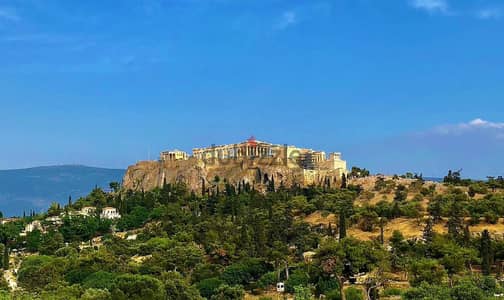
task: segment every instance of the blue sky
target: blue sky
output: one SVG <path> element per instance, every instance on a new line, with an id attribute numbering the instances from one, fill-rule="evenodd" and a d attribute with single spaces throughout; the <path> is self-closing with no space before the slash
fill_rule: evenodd
<path id="1" fill-rule="evenodd" d="M 413 171 L 435 176 L 443 176 L 448 168 L 464 168 L 463 174 L 474 177 L 504 174 L 504 124 L 504 2 L 500 0 L 169 0 L 81 1 L 29 0 L 0 0 L 0 169 L 56 164 L 83 164 L 108 167 L 125 167 L 139 160 L 156 157 L 160 150 L 178 148 L 190 151 L 191 147 L 240 141 L 252 135 L 262 140 L 343 152 L 350 165 L 365 166 L 376 172 L 397 173 Z"/>

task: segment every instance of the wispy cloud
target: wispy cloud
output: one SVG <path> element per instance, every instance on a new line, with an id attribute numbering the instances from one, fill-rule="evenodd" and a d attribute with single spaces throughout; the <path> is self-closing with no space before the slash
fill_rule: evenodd
<path id="1" fill-rule="evenodd" d="M 284 30 L 298 23 L 298 17 L 295 11 L 289 10 L 290 11 L 285 11 L 282 15 L 279 21 L 275 24 L 274 28 L 278 30 Z"/>
<path id="2" fill-rule="evenodd" d="M 449 5 L 447 1 L 445 0 L 410 0 L 410 5 L 415 8 L 421 10 L 427 11 L 429 13 L 448 13 L 449 9 Z"/>
<path id="3" fill-rule="evenodd" d="M 499 19 L 502 17 L 503 13 L 501 9 L 497 8 L 485 8 L 487 9 L 482 9 L 476 12 L 476 17 L 480 19 L 486 20 L 493 19 Z"/>
<path id="4" fill-rule="evenodd" d="M 16 11 L 10 8 L 0 7 L 0 20 L 4 20 L 12 22 L 16 22 L 21 20 L 21 19 L 17 13 L 16 12 Z"/>
<path id="5" fill-rule="evenodd" d="M 449 125 L 438 126 L 434 130 L 434 132 L 440 134 L 449 135 L 453 134 L 457 135 L 473 131 L 485 131 L 492 135 L 496 137 L 502 136 L 504 133 L 504 122 L 493 122 L 485 120 L 480 118 L 477 118 L 469 122 Z"/>

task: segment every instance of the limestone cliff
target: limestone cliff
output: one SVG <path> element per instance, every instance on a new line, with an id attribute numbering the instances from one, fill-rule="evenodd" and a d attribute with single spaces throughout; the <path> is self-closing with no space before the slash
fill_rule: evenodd
<path id="1" fill-rule="evenodd" d="M 170 183 L 181 182 L 185 183 L 189 189 L 197 192 L 201 191 L 203 181 L 207 187 L 212 183 L 217 176 L 221 179 L 235 185 L 243 181 L 260 186 L 258 183 L 263 182 L 267 177 L 270 181 L 273 178 L 277 186 L 282 183 L 286 186 L 290 186 L 295 183 L 300 185 L 315 184 L 320 184 L 327 180 L 336 181 L 340 174 L 334 172 L 322 171 L 305 170 L 297 166 L 289 164 L 288 166 L 277 160 L 273 159 L 232 159 L 221 161 L 205 160 L 191 158 L 187 160 L 169 161 L 143 161 L 129 167 L 123 179 L 123 186 L 128 189 L 137 190 L 150 190 L 156 187 L 162 186 L 164 182 Z"/>

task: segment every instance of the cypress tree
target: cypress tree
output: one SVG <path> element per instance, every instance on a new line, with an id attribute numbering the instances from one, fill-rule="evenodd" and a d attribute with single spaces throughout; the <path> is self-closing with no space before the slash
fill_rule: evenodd
<path id="1" fill-rule="evenodd" d="M 489 232 L 485 229 L 482 234 L 481 241 L 480 251 L 480 255 L 482 260 L 482 271 L 483 275 L 487 276 L 490 275 L 491 266 L 492 254 L 492 249 L 491 240 Z"/>
<path id="2" fill-rule="evenodd" d="M 448 230 L 448 234 L 454 239 L 458 239 L 460 236 L 461 232 L 463 229 L 463 221 L 461 215 L 461 208 L 459 204 L 455 201 L 452 204 L 450 209 L 448 223 L 447 222 Z"/>
<path id="3" fill-rule="evenodd" d="M 4 248 L 3 262 L 3 266 L 4 270 L 8 270 L 9 268 L 9 250 L 7 244 L 7 242 Z"/>
<path id="4" fill-rule="evenodd" d="M 342 174 L 342 180 L 341 187 L 342 189 L 346 189 L 347 187 L 347 178 L 345 174 Z"/>
<path id="5" fill-rule="evenodd" d="M 343 208 L 340 212 L 339 221 L 339 239 L 341 240 L 345 238 L 346 236 L 346 219 L 345 214 Z"/>
<path id="6" fill-rule="evenodd" d="M 380 241 L 383 246 L 384 243 L 384 227 L 387 221 L 388 220 L 384 217 L 381 217 L 379 221 L 380 229 Z"/>
<path id="7" fill-rule="evenodd" d="M 433 222 L 432 218 L 427 219 L 427 223 L 423 231 L 423 238 L 425 242 L 425 243 L 429 244 L 432 242 L 434 233 L 433 230 Z"/>

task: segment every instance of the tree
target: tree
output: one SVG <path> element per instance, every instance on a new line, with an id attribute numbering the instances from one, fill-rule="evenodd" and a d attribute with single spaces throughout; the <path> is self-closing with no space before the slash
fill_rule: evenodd
<path id="1" fill-rule="evenodd" d="M 309 300 L 313 299 L 313 296 L 309 287 L 300 285 L 294 287 L 294 299 L 299 300 Z"/>
<path id="2" fill-rule="evenodd" d="M 342 180 L 341 187 L 342 189 L 346 189 L 347 187 L 347 179 L 346 174 L 343 173 L 342 176 Z"/>
<path id="3" fill-rule="evenodd" d="M 117 277 L 115 281 L 114 286 L 112 293 L 113 299 L 118 299 L 141 300 L 145 299 L 160 300 L 165 300 L 165 292 L 164 287 L 161 281 L 153 277 L 146 275 L 139 275 L 125 274 Z"/>
<path id="4" fill-rule="evenodd" d="M 422 236 L 425 243 L 430 244 L 432 241 L 434 236 L 433 225 L 433 220 L 430 216 L 426 222 L 426 226 L 424 227 L 423 234 Z"/>
<path id="5" fill-rule="evenodd" d="M 448 228 L 448 234 L 454 239 L 458 240 L 460 237 L 463 231 L 464 226 L 463 225 L 462 210 L 461 206 L 458 201 L 454 200 L 450 206 L 449 217 L 447 224 Z"/>
<path id="6" fill-rule="evenodd" d="M 394 201 L 401 202 L 405 201 L 407 199 L 408 193 L 406 186 L 399 184 L 397 187 L 395 192 Z"/>
<path id="7" fill-rule="evenodd" d="M 243 288 L 240 286 L 233 286 L 225 285 L 225 284 L 218 287 L 214 295 L 209 299 L 212 300 L 242 300 L 245 294 Z"/>
<path id="8" fill-rule="evenodd" d="M 440 265 L 436 259 L 424 259 L 413 260 L 411 264 L 409 270 L 411 275 L 410 282 L 412 286 L 419 286 L 423 282 L 440 285 L 445 277 L 446 273 L 442 265 Z"/>
<path id="9" fill-rule="evenodd" d="M 115 193 L 116 193 L 120 190 L 121 184 L 118 182 L 110 182 L 109 184 L 109 188 Z"/>
<path id="10" fill-rule="evenodd" d="M 181 274 L 177 272 L 167 272 L 163 273 L 161 277 L 164 284 L 167 299 L 188 300 L 201 300 L 203 299 L 200 295 L 198 290 L 194 286 L 190 286 Z"/>
<path id="11" fill-rule="evenodd" d="M 489 231 L 485 229 L 482 233 L 480 248 L 480 254 L 482 262 L 482 273 L 487 276 L 490 275 L 491 268 L 492 262 L 492 245 L 490 236 Z"/>
<path id="12" fill-rule="evenodd" d="M 473 281 L 465 279 L 467 280 L 461 280 L 458 284 L 453 287 L 451 291 L 451 295 L 454 300 L 480 300 L 487 299 L 484 294 L 484 293 L 479 287 L 475 285 Z"/>
<path id="13" fill-rule="evenodd" d="M 386 217 L 381 217 L 379 218 L 380 234 L 380 242 L 383 246 L 384 242 L 384 231 L 385 225 L 386 225 L 388 221 Z"/>
<path id="14" fill-rule="evenodd" d="M 3 263 L 2 263 L 4 271 L 9 269 L 10 262 L 9 264 L 9 249 L 7 245 L 4 246 L 3 255 Z"/>
<path id="15" fill-rule="evenodd" d="M 109 291 L 108 290 L 96 289 L 90 288 L 92 289 L 88 289 L 85 291 L 80 299 L 83 300 L 106 300 L 111 299 L 111 295 Z"/>
<path id="16" fill-rule="evenodd" d="M 345 238 L 346 236 L 346 220 L 345 213 L 344 209 L 341 209 L 339 217 L 339 239 L 341 240 Z"/>

